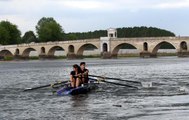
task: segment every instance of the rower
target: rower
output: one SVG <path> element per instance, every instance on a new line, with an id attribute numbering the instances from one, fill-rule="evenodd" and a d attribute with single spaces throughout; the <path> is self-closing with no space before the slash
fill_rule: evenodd
<path id="1" fill-rule="evenodd" d="M 81 84 L 81 72 L 80 67 L 76 64 L 74 64 L 73 67 L 73 71 L 71 71 L 70 76 L 71 87 L 76 88 L 74 87 L 79 87 Z"/>
<path id="2" fill-rule="evenodd" d="M 88 77 L 89 70 L 85 68 L 86 64 L 85 62 L 81 62 L 80 65 L 82 77 L 82 82 L 83 84 L 88 83 L 89 78 Z"/>

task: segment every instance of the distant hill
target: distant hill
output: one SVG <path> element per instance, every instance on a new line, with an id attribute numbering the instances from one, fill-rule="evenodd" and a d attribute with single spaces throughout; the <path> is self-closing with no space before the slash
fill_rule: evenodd
<path id="1" fill-rule="evenodd" d="M 173 32 L 166 30 L 158 28 L 152 27 L 147 27 L 141 26 L 143 27 L 129 27 L 117 28 L 117 34 L 118 38 L 122 38 L 127 37 L 129 38 L 134 37 L 162 37 L 171 36 L 175 36 L 175 34 Z M 67 40 L 72 40 L 87 39 L 98 38 L 102 37 L 106 37 L 107 35 L 107 30 L 98 30 L 91 32 L 92 31 L 86 32 L 81 32 L 69 33 L 65 33 L 64 39 Z"/>

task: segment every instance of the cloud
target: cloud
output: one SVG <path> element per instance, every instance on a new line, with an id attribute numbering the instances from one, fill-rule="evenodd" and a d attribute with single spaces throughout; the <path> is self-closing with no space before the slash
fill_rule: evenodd
<path id="1" fill-rule="evenodd" d="M 100 7 L 107 5 L 102 3 L 103 2 L 95 1 L 78 1 L 70 0 L 68 1 L 62 2 L 63 4 L 64 5 L 68 7 L 82 9 L 86 10 L 87 9 L 97 9 L 102 8 Z"/>
<path id="2" fill-rule="evenodd" d="M 189 8 L 189 0 L 0 0 L 0 20 L 9 20 L 15 24 L 17 24 L 23 33 L 28 30 L 35 30 L 35 26 L 40 18 L 45 17 L 53 17 L 62 25 L 66 32 L 71 31 L 88 31 L 94 29 L 101 29 L 109 26 L 110 27 L 115 26 L 123 27 L 136 25 L 138 23 L 145 23 L 145 25 L 150 25 L 152 22 L 157 24 L 157 26 L 164 26 L 161 24 L 169 24 L 167 23 L 159 22 L 159 18 L 163 20 L 166 15 L 164 13 L 168 15 L 174 12 L 174 16 L 179 16 L 179 13 L 174 11 L 178 11 L 186 16 Z M 174 20 L 178 22 L 183 20 L 182 16 Z M 153 17 L 152 19 L 152 15 L 156 15 Z M 148 20 L 150 17 L 150 21 Z M 169 20 L 169 18 L 166 19 Z"/>
<path id="3" fill-rule="evenodd" d="M 114 11 L 127 10 L 127 12 L 140 11 L 138 10 L 153 9 L 179 9 L 185 7 L 185 8 L 189 8 L 189 0 L 161 0 L 31 0 L 0 0 L 0 13 L 3 14 L 26 14 L 24 15 L 31 14 L 39 15 L 44 14 L 49 14 L 52 12 L 50 11 L 55 11 L 59 10 L 59 12 L 71 11 L 78 10 L 77 12 L 85 12 L 89 11 L 94 12 L 100 12 L 98 11 L 105 12 L 110 12 Z"/>
<path id="4" fill-rule="evenodd" d="M 1 15 L 0 20 L 0 21 L 3 20 L 7 20 L 14 24 L 16 24 L 19 30 L 20 29 L 22 33 L 23 35 L 24 33 L 25 32 L 31 30 L 35 30 L 35 26 L 37 23 L 37 19 L 32 19 L 28 17 L 24 17 L 21 15 Z"/>
<path id="5" fill-rule="evenodd" d="M 181 9 L 185 8 L 189 8 L 189 0 L 178 0 L 180 1 L 169 2 L 161 3 L 156 6 L 157 8 L 162 9 L 179 9 L 183 8 Z"/>

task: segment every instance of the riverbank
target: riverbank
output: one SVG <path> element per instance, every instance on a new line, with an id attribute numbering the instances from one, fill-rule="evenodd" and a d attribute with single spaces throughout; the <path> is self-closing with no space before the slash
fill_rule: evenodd
<path id="1" fill-rule="evenodd" d="M 0 61 L 7 61 L 22 60 L 44 60 L 46 59 L 51 60 L 66 59 L 68 58 L 65 56 L 56 56 L 52 58 L 41 58 L 37 56 L 30 56 L 29 58 L 21 59 L 17 59 L 13 57 L 5 57 L 0 59 Z M 120 58 L 125 58 L 136 57 L 140 57 L 139 54 L 122 54 L 117 56 L 118 60 Z M 100 60 L 101 56 L 99 55 L 86 55 L 84 56 L 79 56 L 75 59 L 82 59 L 95 58 L 99 58 Z M 158 57 L 171 56 L 177 56 L 177 54 L 175 53 L 158 53 L 157 55 Z"/>

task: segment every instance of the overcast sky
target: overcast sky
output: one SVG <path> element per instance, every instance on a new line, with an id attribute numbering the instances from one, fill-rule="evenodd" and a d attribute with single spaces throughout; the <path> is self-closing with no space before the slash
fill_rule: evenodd
<path id="1" fill-rule="evenodd" d="M 43 17 L 53 17 L 57 22 L 61 24 L 66 33 L 69 32 L 83 32 L 109 28 L 114 27 L 116 28 L 121 27 L 148 26 L 148 27 L 152 26 L 169 30 L 173 32 L 177 35 L 185 36 L 189 36 L 189 0 L 0 0 L 0 20 L 7 20 L 17 25 L 22 32 L 22 34 L 29 30 L 35 31 L 35 27 L 39 19 Z"/>

